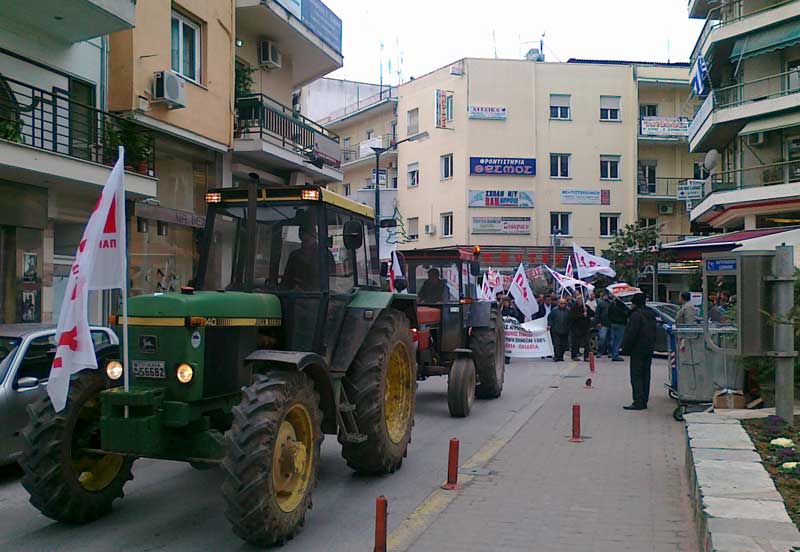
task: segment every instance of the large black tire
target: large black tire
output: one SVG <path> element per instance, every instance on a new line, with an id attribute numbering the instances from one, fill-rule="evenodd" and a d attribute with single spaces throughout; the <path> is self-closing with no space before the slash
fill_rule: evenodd
<path id="1" fill-rule="evenodd" d="M 226 454 L 223 464 L 225 479 L 222 486 L 223 495 L 227 503 L 226 516 L 232 525 L 234 533 L 244 540 L 256 546 L 269 546 L 282 543 L 292 538 L 305 521 L 305 514 L 312 504 L 312 493 L 317 483 L 322 437 L 319 398 L 310 379 L 302 373 L 273 371 L 266 374 L 255 374 L 253 383 L 242 390 L 241 402 L 233 410 L 234 420 L 230 430 L 226 432 Z M 275 477 L 282 473 L 284 459 L 275 465 L 276 453 L 280 455 L 286 449 L 278 444 L 283 424 L 291 424 L 294 413 L 306 411 L 309 417 L 310 435 L 296 435 L 297 441 L 311 443 L 311 451 L 303 447 L 302 473 L 296 474 L 300 485 L 295 504 L 282 504 Z M 293 460 L 293 453 L 288 451 L 289 459 Z"/>
<path id="2" fill-rule="evenodd" d="M 477 375 L 476 397 L 482 399 L 493 399 L 501 396 L 504 382 L 505 364 L 504 352 L 505 346 L 505 336 L 503 320 L 495 306 L 491 311 L 490 320 L 492 327 L 472 328 L 470 342 Z"/>
<path id="3" fill-rule="evenodd" d="M 451 417 L 466 417 L 470 414 L 475 395 L 476 383 L 476 372 L 474 364 L 472 360 L 468 358 L 461 358 L 454 361 L 448 376 L 448 389 L 447 393 L 448 401 L 448 408 Z"/>
<path id="4" fill-rule="evenodd" d="M 359 431 L 367 436 L 366 441 L 360 443 L 342 442 L 342 454 L 349 467 L 361 473 L 376 474 L 392 473 L 400 467 L 408 446 L 414 419 L 417 365 L 413 350 L 409 322 L 403 313 L 394 309 L 385 309 L 373 325 L 348 370 L 343 382 L 347 397 L 355 406 L 355 416 Z M 395 353 L 397 360 L 405 360 L 407 371 L 404 375 L 400 391 L 390 405 L 390 413 L 400 405 L 403 415 L 393 418 L 403 423 L 392 423 L 391 431 L 386 417 L 387 395 L 387 385 L 390 360 Z"/>
<path id="5" fill-rule="evenodd" d="M 58 521 L 77 524 L 91 522 L 109 513 L 115 500 L 122 497 L 124 484 L 133 478 L 131 471 L 133 458 L 116 455 L 101 455 L 81 452 L 80 448 L 100 448 L 99 420 L 100 416 L 99 392 L 112 386 L 111 382 L 101 373 L 95 370 L 84 370 L 71 380 L 66 407 L 62 412 L 56 413 L 49 398 L 45 396 L 28 407 L 30 421 L 22 432 L 24 446 L 19 462 L 25 473 L 21 483 L 30 495 L 30 503 L 48 517 Z"/>

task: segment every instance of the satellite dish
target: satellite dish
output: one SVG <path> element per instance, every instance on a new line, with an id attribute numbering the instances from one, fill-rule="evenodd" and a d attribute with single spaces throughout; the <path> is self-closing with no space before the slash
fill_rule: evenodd
<path id="1" fill-rule="evenodd" d="M 714 170 L 718 163 L 719 157 L 719 153 L 716 149 L 712 149 L 707 152 L 703 164 L 706 170 L 710 172 Z"/>

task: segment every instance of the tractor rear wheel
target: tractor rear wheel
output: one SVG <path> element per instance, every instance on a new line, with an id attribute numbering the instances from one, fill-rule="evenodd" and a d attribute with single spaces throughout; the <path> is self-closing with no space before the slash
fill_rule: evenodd
<path id="1" fill-rule="evenodd" d="M 448 388 L 447 393 L 449 413 L 451 417 L 465 417 L 469 416 L 474 400 L 476 387 L 476 372 L 474 364 L 472 360 L 468 358 L 460 358 L 455 360 L 450 370 L 448 377 Z"/>
<path id="2" fill-rule="evenodd" d="M 471 333 L 470 344 L 473 354 L 478 381 L 476 389 L 476 397 L 483 399 L 493 399 L 499 397 L 502 393 L 505 368 L 505 336 L 503 320 L 497 309 L 493 307 L 491 311 L 490 320 L 494 327 L 473 328 Z"/>
<path id="3" fill-rule="evenodd" d="M 123 497 L 123 485 L 133 477 L 130 471 L 134 458 L 113 454 L 87 452 L 86 449 L 100 449 L 100 392 L 111 387 L 111 382 L 101 373 L 95 370 L 84 370 L 71 380 L 65 410 L 55 413 L 50 399 L 46 396 L 28 407 L 30 421 L 22 432 L 25 445 L 19 462 L 25 473 L 22 483 L 30 495 L 30 502 L 46 516 L 58 521 L 73 523 L 85 523 L 93 521 L 110 512 L 114 500 Z"/>
<path id="4" fill-rule="evenodd" d="M 366 441 L 358 443 L 343 441 L 342 454 L 350 468 L 362 473 L 379 474 L 394 473 L 400 466 L 410 441 L 411 430 L 414 422 L 417 365 L 413 352 L 409 321 L 403 313 L 394 309 L 385 309 L 373 325 L 350 366 L 343 381 L 344 388 L 349 399 L 355 406 L 355 416 L 359 431 L 367 437 Z"/>
<path id="5" fill-rule="evenodd" d="M 226 434 L 227 449 L 223 465 L 225 476 L 222 491 L 227 503 L 226 516 L 233 526 L 234 533 L 247 542 L 257 546 L 280 544 L 291 538 L 304 522 L 307 510 L 311 508 L 313 490 L 317 482 L 322 437 L 319 398 L 310 379 L 302 373 L 273 371 L 266 374 L 255 374 L 253 384 L 242 389 L 241 403 L 233 409 L 234 420 L 230 430 Z"/>

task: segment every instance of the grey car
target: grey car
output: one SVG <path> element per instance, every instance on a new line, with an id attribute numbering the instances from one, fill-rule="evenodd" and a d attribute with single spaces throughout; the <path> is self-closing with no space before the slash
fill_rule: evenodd
<path id="1" fill-rule="evenodd" d="M 0 466 L 14 462 L 22 448 L 21 430 L 28 422 L 27 405 L 45 395 L 47 380 L 56 349 L 55 339 L 56 329 L 55 325 L 33 324 L 0 324 Z M 106 360 L 118 356 L 118 339 L 115 333 L 109 328 L 91 325 L 90 329 L 98 360 L 98 365 L 102 366 Z"/>

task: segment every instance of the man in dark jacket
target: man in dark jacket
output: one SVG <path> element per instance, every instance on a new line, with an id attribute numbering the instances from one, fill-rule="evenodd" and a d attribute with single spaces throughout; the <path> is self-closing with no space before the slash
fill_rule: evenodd
<path id="1" fill-rule="evenodd" d="M 619 355 L 628 318 L 629 310 L 627 306 L 617 297 L 611 297 L 608 316 L 610 325 L 610 334 L 609 338 L 610 344 L 610 353 L 613 361 L 621 362 L 623 359 Z"/>
<path id="2" fill-rule="evenodd" d="M 563 361 L 564 354 L 567 349 L 568 339 L 570 326 L 569 325 L 569 311 L 566 307 L 566 300 L 562 297 L 558 302 L 558 306 L 552 309 L 548 317 L 548 328 L 551 334 L 554 353 L 554 362 Z"/>
<path id="3" fill-rule="evenodd" d="M 584 305 L 582 296 L 577 296 L 569 312 L 571 356 L 573 361 L 578 360 L 580 349 L 583 348 L 583 361 L 589 361 L 589 336 L 591 327 L 591 323 L 594 313 L 590 308 Z"/>
<path id="4" fill-rule="evenodd" d="M 632 297 L 633 309 L 629 316 L 623 339 L 622 349 L 624 354 L 630 355 L 630 375 L 633 398 L 633 404 L 622 407 L 627 410 L 646 410 L 649 397 L 651 373 L 651 364 L 656 338 L 656 314 L 645 306 L 645 295 L 638 293 Z"/>
<path id="5" fill-rule="evenodd" d="M 609 310 L 610 304 L 602 290 L 598 290 L 597 306 L 595 316 L 595 325 L 598 330 L 598 356 L 609 354 L 611 349 L 610 344 L 610 329 Z"/>

